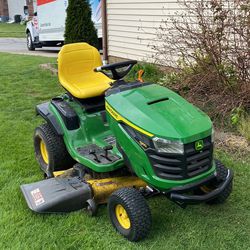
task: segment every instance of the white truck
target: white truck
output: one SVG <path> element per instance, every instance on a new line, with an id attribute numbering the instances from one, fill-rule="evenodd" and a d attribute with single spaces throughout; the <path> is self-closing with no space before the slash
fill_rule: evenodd
<path id="1" fill-rule="evenodd" d="M 34 50 L 37 48 L 62 46 L 64 42 L 64 38 L 66 15 L 66 11 L 68 4 L 68 0 L 38 0 L 34 2 L 34 15 L 31 21 L 28 22 L 26 26 L 27 44 L 27 48 L 30 50 Z M 101 45 L 102 31 L 101 5 L 102 1 L 100 0 L 89 0 L 92 8 L 92 18 L 98 33 L 98 37 Z"/>

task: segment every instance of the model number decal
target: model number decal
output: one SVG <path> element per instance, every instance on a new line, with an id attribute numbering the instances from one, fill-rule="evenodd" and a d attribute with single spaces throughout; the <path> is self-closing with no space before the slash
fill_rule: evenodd
<path id="1" fill-rule="evenodd" d="M 35 203 L 36 206 L 38 206 L 44 203 L 45 203 L 45 201 L 41 192 L 39 188 L 36 189 L 32 191 L 31 190 L 31 194 Z"/>

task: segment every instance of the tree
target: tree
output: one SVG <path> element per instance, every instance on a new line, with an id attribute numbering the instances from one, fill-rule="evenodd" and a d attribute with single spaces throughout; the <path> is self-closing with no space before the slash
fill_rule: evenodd
<path id="1" fill-rule="evenodd" d="M 98 38 L 96 29 L 92 20 L 92 11 L 88 0 L 69 0 L 68 3 L 66 23 L 65 32 L 65 42 L 66 44 L 79 42 L 85 42 L 97 48 L 98 46 Z"/>

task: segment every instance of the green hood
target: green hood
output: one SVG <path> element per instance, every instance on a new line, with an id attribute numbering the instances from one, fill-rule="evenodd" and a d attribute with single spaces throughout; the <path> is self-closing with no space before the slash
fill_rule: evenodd
<path id="1" fill-rule="evenodd" d="M 180 140 L 184 143 L 188 143 L 209 136 L 212 130 L 212 124 L 210 118 L 200 110 L 172 91 L 164 87 L 154 84 L 152 84 L 110 95 L 105 99 L 111 107 L 124 118 L 138 127 L 158 137 L 176 140 Z"/>

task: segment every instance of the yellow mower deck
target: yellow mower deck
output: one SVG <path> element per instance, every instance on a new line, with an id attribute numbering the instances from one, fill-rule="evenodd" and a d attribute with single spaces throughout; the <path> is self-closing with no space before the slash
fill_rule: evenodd
<path id="1" fill-rule="evenodd" d="M 97 204 L 105 204 L 112 193 L 122 188 L 132 188 L 138 189 L 146 187 L 146 183 L 138 178 L 137 177 L 129 176 L 118 177 L 102 179 L 88 179 L 89 176 L 86 176 L 86 179 L 75 175 L 73 169 L 71 169 L 64 171 L 54 172 L 54 178 L 47 179 L 34 183 L 21 185 L 21 189 L 29 207 L 32 211 L 40 213 L 61 213 L 74 211 L 85 208 L 91 205 L 96 212 Z"/>
<path id="2" fill-rule="evenodd" d="M 133 187 L 137 189 L 141 188 L 145 188 L 147 185 L 146 183 L 137 177 L 131 176 L 125 176 L 123 177 L 119 177 L 100 179 L 95 179 L 87 180 L 87 182 L 90 186 L 93 192 L 93 198 L 97 204 L 103 204 L 107 203 L 107 200 L 110 195 L 115 191 L 121 188 L 126 187 Z M 62 176 L 67 172 L 65 171 L 56 171 L 58 172 L 54 172 L 54 176 L 57 177 Z"/>

